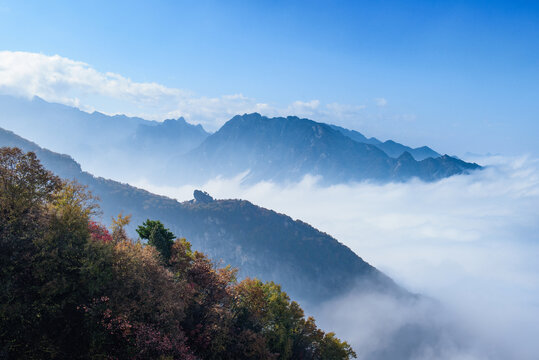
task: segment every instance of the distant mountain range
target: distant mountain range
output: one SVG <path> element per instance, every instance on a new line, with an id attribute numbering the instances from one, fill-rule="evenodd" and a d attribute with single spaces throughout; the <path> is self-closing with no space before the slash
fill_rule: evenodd
<path id="1" fill-rule="evenodd" d="M 321 177 L 323 183 L 330 184 L 369 180 L 378 182 L 405 181 L 415 177 L 425 181 L 432 181 L 458 174 L 464 174 L 481 167 L 476 164 L 468 163 L 447 155 L 442 156 L 428 147 L 411 148 L 390 140 L 382 142 L 374 138 L 368 138 L 356 131 L 296 117 L 267 118 L 256 113 L 235 116 L 213 134 L 209 134 L 199 125 L 188 124 L 183 118 L 159 122 L 124 116 L 109 116 L 96 112 L 90 114 L 68 106 L 49 103 L 37 97 L 30 100 L 8 96 L 0 96 L 0 126 L 13 131 L 54 151 L 70 154 L 82 164 L 83 168 L 99 175 L 124 181 L 134 181 L 144 178 L 157 183 L 175 186 L 183 184 L 205 182 L 217 176 L 231 177 L 246 172 L 245 182 L 267 181 L 284 182 L 298 181 L 308 174 Z"/>
<path id="2" fill-rule="evenodd" d="M 415 148 L 409 147 L 390 140 L 383 142 L 373 137 L 368 138 L 359 132 L 351 130 L 335 125 L 329 125 L 334 129 L 346 136 L 357 142 L 375 145 L 377 147 L 385 152 L 389 156 L 395 158 L 399 158 L 405 151 L 411 154 L 415 160 L 420 161 L 429 158 L 436 158 L 441 156 L 439 153 L 426 146 Z"/>
<path id="3" fill-rule="evenodd" d="M 276 118 L 269 118 L 254 113 L 233 117 L 215 133 L 205 139 L 197 148 L 172 160 L 168 167 L 171 178 L 175 170 L 184 168 L 182 174 L 192 181 L 203 181 L 219 175 L 229 177 L 249 170 L 246 181 L 255 182 L 263 180 L 281 181 L 297 181 L 307 174 L 322 176 L 322 182 L 329 184 L 368 180 L 385 182 L 390 181 L 403 181 L 416 177 L 422 180 L 431 181 L 458 174 L 462 174 L 480 168 L 477 164 L 468 163 L 446 155 L 439 157 L 429 157 L 417 162 L 407 148 L 419 155 L 434 151 L 427 148 L 411 149 L 393 142 L 386 142 L 382 144 L 384 148 L 391 148 L 393 153 L 399 149 L 404 150 L 397 159 L 390 157 L 376 145 L 371 144 L 376 140 L 366 139 L 371 143 L 359 142 L 352 139 L 362 137 L 360 133 L 298 117 Z"/>
<path id="4" fill-rule="evenodd" d="M 216 259 L 240 268 L 240 276 L 251 276 L 280 283 L 287 292 L 304 303 L 317 303 L 342 294 L 357 287 L 366 291 L 376 291 L 394 296 L 411 296 L 385 275 L 364 261 L 352 251 L 329 235 L 321 232 L 306 223 L 258 206 L 243 200 L 215 200 L 209 195 L 196 190 L 194 200 L 181 203 L 125 184 L 96 177 L 84 171 L 70 156 L 54 153 L 16 135 L 12 132 L 0 129 L 0 146 L 9 146 L 35 152 L 46 168 L 66 179 L 75 179 L 88 186 L 91 191 L 102 199 L 101 205 L 105 223 L 120 212 L 132 214 L 131 230 L 147 219 L 159 219 L 178 236 L 186 237 L 194 246 Z"/>
<path id="5" fill-rule="evenodd" d="M 136 129 L 132 140 L 133 144 L 137 146 L 139 153 L 157 152 L 160 155 L 168 153 L 173 154 L 185 153 L 200 144 L 210 134 L 205 131 L 201 125 L 193 125 L 186 122 L 184 118 L 181 117 L 177 119 L 169 119 L 162 122 L 151 122 L 139 124 Z"/>
<path id="6" fill-rule="evenodd" d="M 209 134 L 199 125 L 191 125 L 182 118 L 160 122 L 122 115 L 110 116 L 98 112 L 88 113 L 75 108 L 59 104 L 49 103 L 37 97 L 30 100 L 0 94 L 0 127 L 10 130 L 53 151 L 69 154 L 78 160 L 84 168 L 108 177 L 123 179 L 136 178 L 146 172 L 150 174 L 163 168 L 164 161 L 171 156 L 184 153 L 199 145 Z M 143 162 L 145 167 L 139 167 Z"/>

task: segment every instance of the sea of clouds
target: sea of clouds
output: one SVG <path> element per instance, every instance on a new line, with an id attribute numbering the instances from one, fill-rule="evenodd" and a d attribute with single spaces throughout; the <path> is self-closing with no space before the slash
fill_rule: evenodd
<path id="1" fill-rule="evenodd" d="M 432 183 L 414 182 L 384 184 L 360 183 L 322 187 L 314 177 L 306 177 L 301 183 L 284 186 L 265 182 L 250 186 L 241 185 L 241 175 L 233 179 L 216 179 L 200 186 L 158 187 L 140 180 L 136 185 L 157 193 L 183 200 L 191 200 L 193 188 L 201 188 L 217 198 L 241 198 L 302 220 L 331 235 L 348 246 L 365 260 L 386 273 L 410 291 L 424 295 L 427 300 L 406 304 L 374 294 L 358 294 L 354 292 L 342 298 L 308 311 L 315 314 L 320 325 L 352 343 L 364 359 L 390 359 L 400 352 L 401 358 L 427 359 L 536 359 L 539 352 L 539 227 L 539 160 L 525 156 L 519 157 L 490 156 L 471 160 L 486 165 L 485 169 L 469 175 L 456 176 Z"/>

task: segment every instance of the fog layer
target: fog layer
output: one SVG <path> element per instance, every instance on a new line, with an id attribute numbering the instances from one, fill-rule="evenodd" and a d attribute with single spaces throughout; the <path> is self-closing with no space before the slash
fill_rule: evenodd
<path id="1" fill-rule="evenodd" d="M 247 187 L 241 185 L 241 175 L 234 179 L 218 179 L 202 185 L 176 188 L 160 188 L 143 181 L 134 184 L 154 192 L 184 200 L 191 199 L 193 188 L 202 188 L 216 198 L 241 198 L 302 220 L 333 236 L 411 291 L 423 294 L 439 301 L 445 307 L 443 313 L 429 302 L 405 305 L 371 295 L 357 296 L 353 294 L 310 311 L 316 314 L 321 325 L 353 343 L 365 358 L 392 358 L 383 350 L 392 346 L 391 341 L 398 333 L 399 337 L 425 338 L 429 336 L 413 329 L 417 323 L 439 328 L 436 341 L 406 356 L 410 358 L 485 359 L 499 358 L 536 359 L 539 352 L 539 343 L 536 338 L 539 333 L 539 220 L 539 160 L 527 157 L 491 157 L 471 160 L 488 166 L 483 170 L 467 176 L 456 176 L 433 183 L 414 181 L 402 184 L 377 185 L 366 183 L 321 187 L 315 178 L 306 177 L 301 183 L 287 186 L 265 183 Z"/>

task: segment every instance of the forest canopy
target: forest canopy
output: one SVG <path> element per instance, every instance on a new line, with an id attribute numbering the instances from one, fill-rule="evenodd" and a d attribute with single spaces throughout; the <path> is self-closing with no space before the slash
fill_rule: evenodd
<path id="1" fill-rule="evenodd" d="M 0 358 L 17 359 L 237 359 L 349 359 L 357 356 L 351 347 L 333 334 L 318 329 L 312 317 L 306 318 L 302 309 L 277 284 L 248 278 L 238 282 L 234 268 L 216 266 L 206 255 L 193 249 L 187 240 L 178 238 L 158 220 L 148 220 L 139 226 L 137 232 L 142 240 L 129 238 L 124 229 L 131 217 L 119 214 L 108 228 L 94 219 L 99 210 L 97 199 L 81 185 L 63 180 L 46 170 L 32 152 L 26 153 L 16 148 L 0 148 Z"/>

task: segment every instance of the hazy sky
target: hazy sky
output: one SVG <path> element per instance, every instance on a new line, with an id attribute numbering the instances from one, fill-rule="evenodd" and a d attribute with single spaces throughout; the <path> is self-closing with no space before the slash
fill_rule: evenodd
<path id="1" fill-rule="evenodd" d="M 53 55 L 83 63 L 102 74 L 113 73 L 137 83 L 157 83 L 168 89 L 179 89 L 207 105 L 218 101 L 219 105 L 206 114 L 188 113 L 189 120 L 202 123 L 214 131 L 231 112 L 257 110 L 270 115 L 291 113 L 341 124 L 385 140 L 391 138 L 415 146 L 426 144 L 447 153 L 498 152 L 509 154 L 539 153 L 535 139 L 539 131 L 539 3 L 535 1 L 413 1 L 304 1 L 228 1 L 224 2 L 192 1 L 76 1 L 0 1 L 0 50 Z M 138 113 L 135 106 L 116 107 L 118 101 L 91 92 L 77 96 L 77 105 L 107 112 L 128 112 L 161 119 L 165 114 L 184 115 L 185 107 L 159 111 L 159 103 Z M 195 100 L 189 109 L 203 105 Z M 52 90 L 65 91 L 61 86 Z"/>

